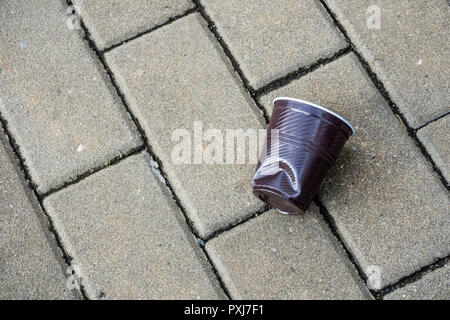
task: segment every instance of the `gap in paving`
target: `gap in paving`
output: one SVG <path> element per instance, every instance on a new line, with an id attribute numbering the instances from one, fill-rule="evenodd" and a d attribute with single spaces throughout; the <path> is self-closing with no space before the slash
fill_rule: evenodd
<path id="1" fill-rule="evenodd" d="M 416 134 L 417 130 L 411 127 L 404 116 L 400 111 L 397 105 L 392 100 L 383 83 L 379 79 L 375 72 L 373 72 L 369 65 L 356 48 L 350 39 L 346 31 L 335 15 L 323 0 L 319 0 L 337 27 L 341 32 L 351 47 L 353 52 L 358 58 L 363 67 L 375 86 L 388 104 L 394 114 L 405 128 L 408 133 L 422 153 L 425 158 L 429 161 L 433 169 L 437 174 L 445 188 L 450 191 L 450 184 L 444 177 L 441 171 L 425 148 Z M 446 116 L 444 115 L 438 118 Z"/>
<path id="2" fill-rule="evenodd" d="M 159 171 L 159 173 L 163 178 L 166 185 L 172 197 L 178 208 L 182 213 L 191 233 L 194 235 L 200 248 L 208 262 L 218 282 L 220 287 L 228 299 L 232 300 L 229 292 L 224 283 L 220 277 L 205 248 L 200 244 L 205 242 L 197 233 L 194 228 L 192 223 L 169 181 L 167 175 L 164 171 L 162 162 L 153 152 L 147 136 L 146 135 L 139 121 L 135 116 L 128 104 L 125 97 L 117 83 L 114 75 L 105 61 L 103 53 L 99 51 L 91 37 L 88 29 L 81 18 L 80 23 L 84 33 L 84 38 L 95 53 L 103 66 L 109 77 L 112 85 L 115 89 L 121 100 L 126 110 L 130 115 L 145 144 L 148 153 L 158 165 L 158 168 L 153 168 Z M 71 0 L 66 0 L 68 6 L 72 5 Z M 118 163 L 123 159 L 118 159 L 114 164 Z"/>
<path id="3" fill-rule="evenodd" d="M 43 199 L 37 191 L 36 186 L 32 181 L 28 169 L 22 156 L 20 152 L 20 148 L 16 142 L 13 136 L 9 131 L 7 122 L 0 112 L 0 124 L 7 137 L 10 146 L 15 156 L 18 160 L 19 166 L 26 183 L 30 186 L 31 190 L 36 198 L 40 208 L 44 214 L 44 218 L 47 223 L 50 234 L 53 235 L 55 241 L 58 249 L 59 249 L 62 256 L 63 261 L 66 266 L 66 270 L 72 266 L 71 262 L 73 258 L 68 254 L 63 245 L 61 239 L 55 229 L 53 222 L 51 218 L 48 214 L 43 205 Z M 78 283 L 80 287 L 77 291 L 83 299 L 88 299 L 84 288 L 82 284 Z M 75 272 L 74 270 L 72 274 Z"/>
<path id="4" fill-rule="evenodd" d="M 264 205 L 264 207 L 259 210 L 258 211 L 247 216 L 243 218 L 236 220 L 232 222 L 228 225 L 224 227 L 220 228 L 212 233 L 211 235 L 204 239 L 205 243 L 225 232 L 235 228 L 236 227 L 247 222 L 260 215 L 267 212 L 272 209 L 269 205 Z"/>
<path id="5" fill-rule="evenodd" d="M 113 158 L 103 165 L 96 167 L 85 172 L 77 176 L 72 180 L 66 182 L 60 186 L 51 189 L 45 193 L 41 194 L 41 198 L 44 199 L 52 194 L 64 189 L 81 181 L 99 171 L 110 166 L 112 166 L 127 158 L 140 152 L 145 149 L 145 144 L 137 147 L 132 148 L 129 152 L 124 155 L 121 154 Z"/>
<path id="6" fill-rule="evenodd" d="M 167 21 L 163 23 L 153 27 L 145 31 L 139 33 L 118 43 L 114 44 L 107 48 L 100 52 L 103 54 L 111 50 L 124 44 L 156 30 L 162 27 L 170 24 L 173 22 L 190 14 L 197 11 L 197 9 L 195 8 L 191 8 L 180 14 L 172 17 L 167 20 Z"/>
<path id="7" fill-rule="evenodd" d="M 450 260 L 450 256 L 438 259 L 434 262 L 421 268 L 413 273 L 403 277 L 395 283 L 386 286 L 380 289 L 375 290 L 367 287 L 367 282 L 368 278 L 356 261 L 356 259 L 346 244 L 338 231 L 334 218 L 329 213 L 321 201 L 319 196 L 314 197 L 314 203 L 319 207 L 321 215 L 322 215 L 325 221 L 329 226 L 334 236 L 344 249 L 347 256 L 356 269 L 360 277 L 372 295 L 377 300 L 381 300 L 386 295 L 398 289 L 416 281 L 423 277 L 426 274 L 445 266 Z"/>
<path id="8" fill-rule="evenodd" d="M 429 265 L 423 267 L 417 271 L 409 275 L 402 278 L 394 284 L 387 286 L 379 291 L 379 295 L 382 297 L 390 293 L 411 283 L 415 282 L 420 279 L 427 274 L 435 270 L 443 267 L 447 265 L 450 261 L 450 256 L 446 256 L 448 257 L 438 259 L 433 263 Z"/>
<path id="9" fill-rule="evenodd" d="M 332 62 L 352 51 L 352 47 L 348 46 L 340 50 L 334 54 L 330 57 L 326 58 L 322 58 L 318 60 L 312 64 L 306 67 L 299 68 L 299 69 L 289 73 L 287 75 L 277 79 L 271 82 L 266 85 L 255 91 L 256 96 L 259 97 L 269 92 L 273 91 L 282 87 L 310 73 L 324 65 Z"/>
<path id="10" fill-rule="evenodd" d="M 269 122 L 269 117 L 264 107 L 258 102 L 256 92 L 254 88 L 250 85 L 248 80 L 245 76 L 239 64 L 231 52 L 228 46 L 218 32 L 214 22 L 208 15 L 199 0 L 192 0 L 196 7 L 198 11 L 206 22 L 210 30 L 220 45 L 226 56 L 229 60 L 233 68 L 238 75 L 244 87 L 251 97 L 256 106 L 260 109 L 267 125 Z"/>
<path id="11" fill-rule="evenodd" d="M 367 277 L 361 268 L 356 261 L 356 259 L 350 250 L 347 246 L 339 233 L 337 228 L 335 222 L 334 218 L 330 215 L 328 211 L 321 201 L 319 195 L 316 195 L 313 201 L 319 207 L 319 211 L 337 241 L 342 247 L 346 253 L 347 257 L 353 265 L 364 284 L 375 299 L 380 299 L 379 295 L 376 291 L 371 289 L 367 287 Z"/>

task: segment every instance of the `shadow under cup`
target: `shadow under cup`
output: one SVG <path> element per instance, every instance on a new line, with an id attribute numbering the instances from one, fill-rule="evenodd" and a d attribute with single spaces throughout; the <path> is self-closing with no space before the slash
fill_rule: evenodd
<path id="1" fill-rule="evenodd" d="M 252 180 L 253 194 L 283 214 L 297 214 L 304 213 L 317 193 L 329 169 L 335 162 L 340 152 L 348 139 L 354 132 L 354 128 L 346 119 L 334 112 L 323 107 L 301 100 L 290 98 L 276 98 L 274 102 L 274 110 L 267 130 L 266 149 L 260 157 L 256 172 Z"/>

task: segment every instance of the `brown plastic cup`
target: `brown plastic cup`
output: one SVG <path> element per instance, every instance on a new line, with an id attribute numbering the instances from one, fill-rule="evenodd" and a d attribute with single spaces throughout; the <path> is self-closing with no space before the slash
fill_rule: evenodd
<path id="1" fill-rule="evenodd" d="M 340 152 L 348 139 L 354 132 L 353 126 L 343 117 L 328 109 L 309 102 L 292 98 L 281 97 L 274 100 L 274 110 L 267 131 L 266 150 L 260 157 L 256 172 L 252 181 L 253 194 L 283 214 L 299 214 L 304 213 L 317 193 L 329 169 L 335 162 Z"/>

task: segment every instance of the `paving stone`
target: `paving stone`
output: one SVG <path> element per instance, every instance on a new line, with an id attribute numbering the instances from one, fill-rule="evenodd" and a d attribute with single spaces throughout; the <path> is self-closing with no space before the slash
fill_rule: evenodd
<path id="1" fill-rule="evenodd" d="M 94 40 L 98 48 L 102 50 L 161 24 L 173 17 L 182 14 L 187 10 L 194 7 L 193 1 L 185 0 L 130 0 L 124 1 L 102 0 L 91 1 L 87 0 L 73 0 L 72 2 L 77 6 L 83 20 Z"/>
<path id="2" fill-rule="evenodd" d="M 68 29 L 66 22 L 66 9 L 59 0 L 21 1 L 2 1 L 0 16 L 0 69 L 0 112 L 8 123 L 8 128 L 13 135 L 28 168 L 33 181 L 37 184 L 39 192 L 44 193 L 95 167 L 101 166 L 111 159 L 127 152 L 141 143 L 133 123 L 123 107 L 102 66 L 78 31 Z"/>
<path id="3" fill-rule="evenodd" d="M 450 183 L 450 115 L 447 116 L 429 124 L 418 131 L 417 135 L 424 145 L 436 164 L 440 169 L 447 182 Z"/>
<path id="4" fill-rule="evenodd" d="M 428 122 L 449 111 L 450 102 L 448 74 L 450 73 L 450 39 L 448 35 L 450 16 L 450 11 L 445 0 L 386 0 L 370 3 L 358 0 L 339 1 L 335 0 L 325 0 L 329 7 L 334 12 L 358 50 L 385 86 L 391 97 L 412 127 L 416 128 Z M 375 13 L 370 6 L 375 4 L 379 7 L 380 13 L 380 29 L 369 29 L 367 23 Z M 370 22 L 369 26 L 376 26 Z"/>
<path id="5" fill-rule="evenodd" d="M 318 1 L 302 0 L 285 0 L 281 1 L 263 0 L 258 1 L 246 0 L 206 0 L 201 2 L 205 7 L 207 13 L 214 22 L 220 35 L 228 46 L 236 59 L 252 87 L 259 88 L 272 81 L 300 68 L 309 66 L 321 58 L 330 57 L 348 45 L 327 13 Z"/>
<path id="6" fill-rule="evenodd" d="M 145 152 L 126 159 L 117 164 L 100 171 L 76 184 L 51 195 L 44 200 L 44 204 L 54 222 L 55 227 L 62 240 L 64 246 L 73 258 L 72 262 L 81 277 L 81 282 L 90 298 L 123 299 L 214 299 L 222 297 L 206 259 L 188 229 L 185 220 L 170 197 L 167 187 L 161 183 L 152 171 L 156 171 L 154 163 Z"/>
<path id="7" fill-rule="evenodd" d="M 297 216 L 290 216 L 282 215 L 272 210 L 232 229 L 207 242 L 206 248 L 226 286 L 234 299 L 368 299 L 370 295 L 364 286 L 355 269 L 323 220 L 317 207 L 313 204 L 305 215 Z"/>
<path id="8" fill-rule="evenodd" d="M 450 217 L 448 193 L 429 163 L 423 156 L 406 130 L 395 116 L 369 78 L 354 54 L 349 54 L 263 97 L 261 101 L 270 111 L 272 98 L 279 96 L 291 96 L 307 100 L 335 110 L 349 120 L 356 129 L 355 136 L 350 138 L 322 186 L 320 195 L 324 204 L 336 222 L 337 228 L 363 270 L 370 274 L 371 265 L 381 267 L 381 282 L 383 286 L 392 283 L 449 254 L 450 232 Z"/>
<path id="9" fill-rule="evenodd" d="M 49 227 L 44 220 L 44 214 L 40 209 L 39 205 L 24 181 L 18 167 L 18 161 L 14 160 L 12 151 L 6 144 L 4 133 L 0 127 L 0 299 L 71 299 L 75 298 L 66 285 L 61 252 L 56 247 L 55 239 L 44 230 Z"/>
<path id="10" fill-rule="evenodd" d="M 450 300 L 450 268 L 447 264 L 446 266 L 428 273 L 418 280 L 394 291 L 383 298 L 386 300 Z"/>
<path id="11" fill-rule="evenodd" d="M 194 141 L 194 121 L 203 122 L 203 134 L 207 129 L 215 128 L 225 135 L 225 129 L 259 129 L 265 125 L 260 111 L 245 92 L 243 87 L 199 14 L 193 14 L 106 53 L 107 61 L 125 95 L 130 107 L 138 118 L 148 138 L 154 152 L 161 160 L 170 182 L 200 236 L 206 237 L 216 230 L 253 213 L 262 208 L 262 203 L 253 196 L 251 190 L 251 180 L 257 164 L 216 164 L 194 164 L 194 150 L 206 150 L 207 143 Z M 172 159 L 171 154 L 182 139 L 172 140 L 174 130 L 187 129 L 192 143 L 190 164 L 180 164 Z"/>

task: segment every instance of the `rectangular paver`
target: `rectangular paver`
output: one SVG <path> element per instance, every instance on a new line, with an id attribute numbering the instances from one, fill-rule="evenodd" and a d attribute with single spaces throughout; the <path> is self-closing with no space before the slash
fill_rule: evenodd
<path id="1" fill-rule="evenodd" d="M 318 1 L 304 0 L 284 0 L 280 1 L 266 0 L 231 0 L 227 1 L 219 0 L 205 0 L 201 2 L 205 7 L 207 13 L 215 24 L 220 35 L 228 46 L 236 59 L 252 87 L 256 89 L 266 84 L 300 68 L 309 66 L 321 58 L 328 58 L 348 45 L 324 9 Z"/>
<path id="2" fill-rule="evenodd" d="M 448 193 L 429 163 L 421 153 L 419 149 L 371 81 L 355 55 L 348 54 L 283 87 L 261 98 L 262 103 L 270 110 L 272 99 L 278 96 L 290 96 L 307 100 L 332 109 L 341 114 L 353 124 L 357 131 L 344 148 L 337 162 L 322 185 L 320 195 L 326 207 L 335 220 L 340 233 L 364 271 L 373 270 L 374 266 L 381 268 L 381 282 L 382 286 L 392 283 L 449 254 L 450 232 L 450 210 Z"/>
<path id="3" fill-rule="evenodd" d="M 182 14 L 187 10 L 194 7 L 193 1 L 187 0 L 123 0 L 119 1 L 111 0 L 73 0 L 72 2 L 78 7 L 77 9 L 97 46 L 100 50 L 104 49 L 168 21 L 172 17 Z"/>
<path id="4" fill-rule="evenodd" d="M 426 274 L 420 279 L 394 291 L 385 296 L 384 299 L 389 300 L 450 300 L 450 266 L 447 265 Z"/>
<path id="5" fill-rule="evenodd" d="M 30 2 L 23 0 L 1 1 L 0 9 L 0 113 L 8 121 L 8 128 L 13 135 L 28 168 L 33 182 L 37 184 L 38 191 L 43 193 L 64 183 L 93 168 L 101 166 L 111 159 L 127 152 L 141 143 L 139 136 L 129 116 L 126 112 L 100 63 L 78 30 L 68 30 L 66 8 L 59 0 L 43 0 Z"/>
<path id="6" fill-rule="evenodd" d="M 282 215 L 273 210 L 263 214 L 218 236 L 207 242 L 206 248 L 226 286 L 234 299 L 368 299 L 370 295 L 364 286 L 355 269 L 345 255 L 344 251 L 332 234 L 319 213 L 317 206 L 313 205 L 305 215 L 297 216 L 288 216 Z"/>
<path id="7" fill-rule="evenodd" d="M 81 277 L 81 282 L 90 298 L 125 299 L 214 299 L 223 297 L 206 259 L 188 229 L 182 214 L 178 210 L 167 189 L 153 172 L 155 165 L 145 152 L 126 159 L 117 164 L 96 173 L 80 182 L 47 197 L 44 202 L 65 247 L 73 258 L 72 263 Z"/>
<path id="8" fill-rule="evenodd" d="M 206 237 L 216 230 L 253 213 L 261 208 L 262 204 L 251 194 L 251 181 L 256 165 L 242 164 L 207 164 L 203 160 L 197 165 L 195 153 L 202 155 L 207 145 L 206 141 L 194 141 L 194 121 L 202 121 L 203 135 L 210 128 L 218 129 L 219 133 L 225 135 L 227 129 L 241 128 L 258 130 L 264 126 L 262 115 L 244 89 L 200 15 L 196 13 L 188 16 L 106 53 L 107 61 L 127 99 L 128 103 L 143 127 L 154 152 L 161 160 L 170 181 L 200 236 Z M 172 153 L 182 138 L 189 142 L 190 158 L 184 163 L 180 164 L 172 159 Z M 184 136 L 172 138 L 176 130 L 187 130 L 188 137 Z"/>
<path id="9" fill-rule="evenodd" d="M 450 39 L 448 35 L 450 16 L 450 12 L 447 0 L 386 0 L 369 2 L 357 0 L 325 0 L 338 19 L 361 54 L 385 86 L 391 97 L 405 116 L 411 126 L 416 128 L 442 115 L 450 110 L 449 80 L 450 68 Z M 379 25 L 376 23 L 379 16 Z"/>
<path id="10" fill-rule="evenodd" d="M 448 183 L 450 183 L 450 115 L 448 115 L 418 130 L 417 135 L 434 161 L 441 171 Z"/>
<path id="11" fill-rule="evenodd" d="M 62 254 L 56 247 L 56 240 L 45 230 L 49 227 L 44 219 L 44 214 L 40 209 L 39 205 L 23 179 L 22 174 L 18 168 L 18 161 L 14 157 L 4 137 L 4 133 L 0 127 L 0 299 L 71 299 L 76 298 L 68 288 L 66 284 L 65 272 L 62 260 Z"/>

